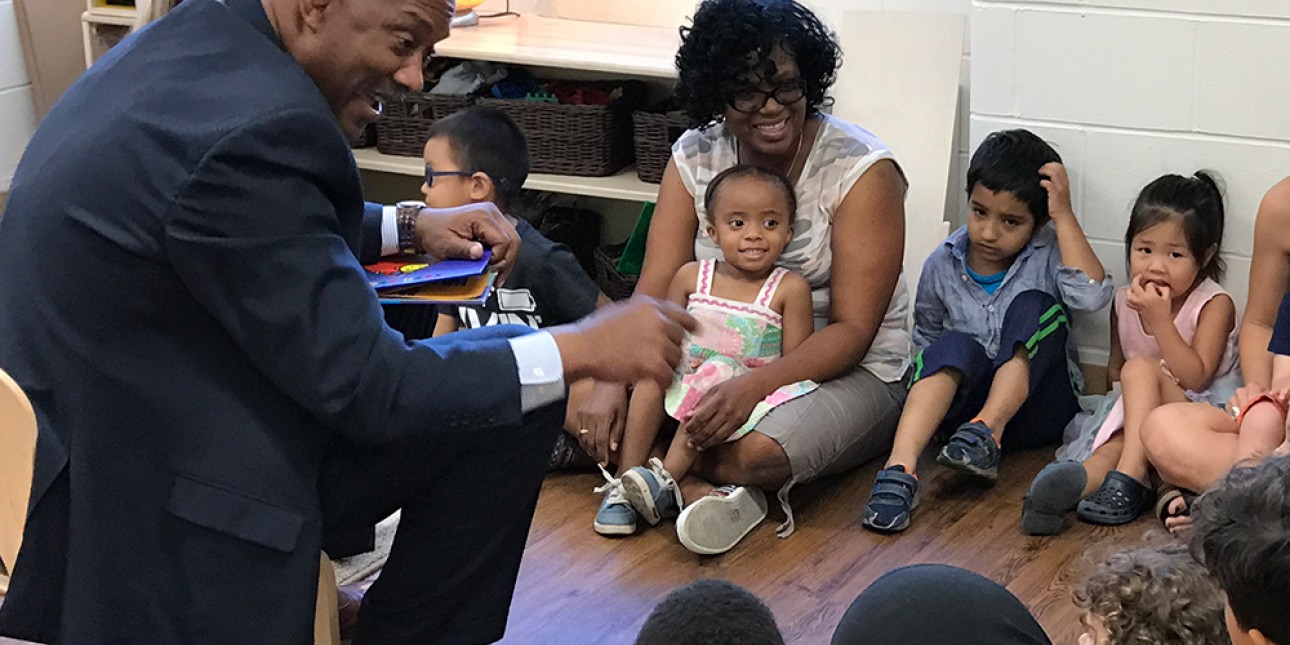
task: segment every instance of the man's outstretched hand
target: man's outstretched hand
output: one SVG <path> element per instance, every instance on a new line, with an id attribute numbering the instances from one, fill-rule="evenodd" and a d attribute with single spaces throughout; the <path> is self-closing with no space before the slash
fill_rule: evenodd
<path id="1" fill-rule="evenodd" d="M 420 248 L 437 259 L 477 259 L 482 256 L 485 246 L 493 252 L 490 268 L 498 273 L 497 284 L 503 283 L 512 267 L 520 247 L 520 239 L 513 225 L 492 203 L 482 202 L 458 207 L 442 209 L 423 208 L 417 218 L 415 226 L 416 239 Z"/>
<path id="2" fill-rule="evenodd" d="M 677 304 L 638 295 L 627 301 L 601 308 L 579 322 L 549 329 L 559 348 L 565 371 L 565 383 L 589 377 L 599 380 L 626 384 L 651 379 L 665 389 L 671 384 L 673 372 L 682 355 L 681 344 L 687 331 L 694 331 L 697 322 Z"/>

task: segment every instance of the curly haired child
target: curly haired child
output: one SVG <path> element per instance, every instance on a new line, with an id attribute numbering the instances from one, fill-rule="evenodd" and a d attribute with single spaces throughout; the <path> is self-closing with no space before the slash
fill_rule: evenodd
<path id="1" fill-rule="evenodd" d="M 1085 629 L 1079 640 L 1080 645 L 1150 645 L 1162 643 L 1186 643 L 1190 645 L 1226 645 L 1230 643 L 1225 625 L 1222 593 L 1216 583 L 1181 543 L 1141 548 L 1114 553 L 1098 564 L 1088 577 L 1074 590 L 1074 603 L 1086 612 L 1081 619 Z"/>

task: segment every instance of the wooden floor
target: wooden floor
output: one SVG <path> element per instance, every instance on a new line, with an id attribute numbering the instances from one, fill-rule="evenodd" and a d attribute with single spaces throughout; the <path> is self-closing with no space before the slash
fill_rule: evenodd
<path id="1" fill-rule="evenodd" d="M 1005 455 L 1000 480 L 993 489 L 966 484 L 932 463 L 922 467 L 922 498 L 909 531 L 890 538 L 862 529 L 859 520 L 877 465 L 793 491 L 797 533 L 788 539 L 777 539 L 773 531 L 781 516 L 772 499 L 772 515 L 731 552 L 717 557 L 694 556 L 679 544 L 671 521 L 628 538 L 610 539 L 596 535 L 591 527 L 599 497 L 591 492 L 601 479 L 598 474 L 560 474 L 549 476 L 542 493 L 524 557 L 504 644 L 567 643 L 631 643 L 651 608 L 674 587 L 702 578 L 725 578 L 752 590 L 770 606 L 788 643 L 827 643 L 838 620 L 855 596 L 885 571 L 907 564 L 935 562 L 963 566 L 1005 585 L 1031 609 L 1055 643 L 1075 642 L 1079 633 L 1078 612 L 1070 602 L 1070 588 L 1088 562 L 1083 554 L 1094 544 L 1104 553 L 1109 545 L 1134 545 L 1157 526 L 1149 517 L 1116 529 L 1074 522 L 1062 535 L 1049 538 L 1029 538 L 1019 531 L 1020 501 L 1033 475 L 1052 458 L 1051 448 Z"/>

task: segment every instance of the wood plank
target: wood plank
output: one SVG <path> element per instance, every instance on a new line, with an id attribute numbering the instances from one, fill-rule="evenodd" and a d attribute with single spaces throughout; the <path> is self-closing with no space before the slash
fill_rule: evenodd
<path id="1" fill-rule="evenodd" d="M 853 598 L 884 572 L 910 563 L 941 562 L 963 566 L 1004 584 L 1032 610 L 1055 643 L 1074 642 L 1079 634 L 1079 613 L 1068 598 L 1088 547 L 1096 545 L 1099 550 L 1137 543 L 1155 524 L 1150 517 L 1114 530 L 1075 522 L 1063 534 L 1049 538 L 1030 538 L 1019 529 L 1021 499 L 1034 474 L 1053 457 L 1050 448 L 1006 454 L 999 483 L 992 488 L 964 483 L 930 462 L 924 466 L 923 496 L 910 530 L 896 536 L 882 536 L 863 529 L 858 519 L 878 464 L 796 490 L 793 498 L 798 532 L 786 541 L 775 538 L 774 528 L 780 517 L 778 509 L 737 548 L 724 556 L 704 557 L 691 554 L 677 542 L 672 521 L 627 538 L 609 539 L 596 535 L 590 527 L 599 499 L 591 490 L 601 479 L 594 474 L 555 474 L 545 482 L 521 569 L 505 643 L 630 643 L 652 607 L 676 586 L 707 577 L 726 578 L 757 593 L 772 608 L 788 643 L 825 643 Z"/>

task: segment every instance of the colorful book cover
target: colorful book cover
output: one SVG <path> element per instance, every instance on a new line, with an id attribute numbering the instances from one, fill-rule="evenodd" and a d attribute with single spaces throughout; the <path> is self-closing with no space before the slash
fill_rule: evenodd
<path id="1" fill-rule="evenodd" d="M 495 271 L 484 274 L 438 281 L 407 288 L 382 290 L 377 293 L 381 304 L 423 304 L 446 305 L 483 305 L 490 295 L 494 286 L 496 275 Z"/>
<path id="2" fill-rule="evenodd" d="M 485 250 L 481 258 L 474 260 L 445 260 L 436 262 L 424 257 L 384 261 L 364 266 L 370 284 L 380 293 L 390 289 L 404 289 L 409 287 L 448 280 L 484 275 L 491 257 L 491 251 Z"/>

